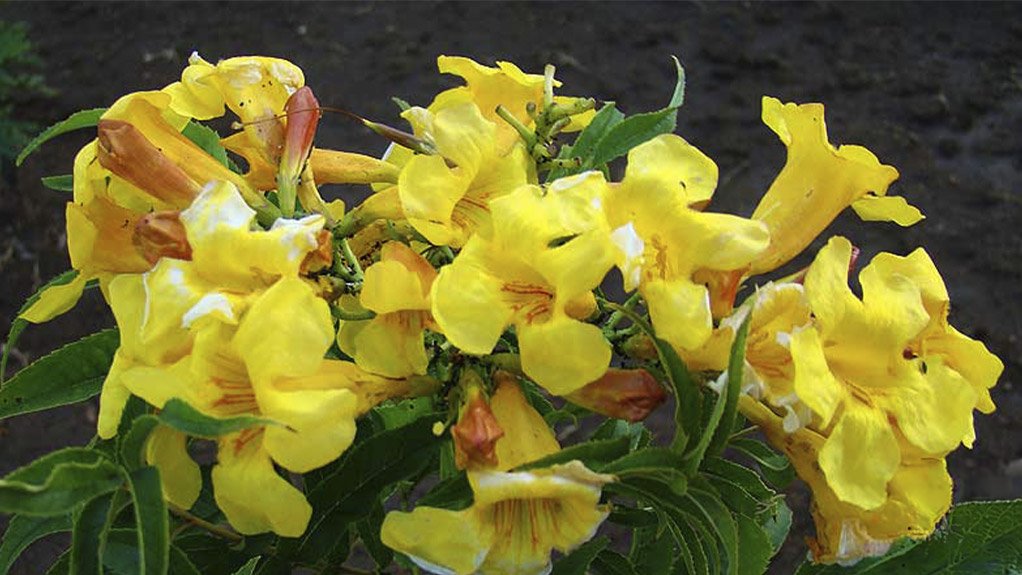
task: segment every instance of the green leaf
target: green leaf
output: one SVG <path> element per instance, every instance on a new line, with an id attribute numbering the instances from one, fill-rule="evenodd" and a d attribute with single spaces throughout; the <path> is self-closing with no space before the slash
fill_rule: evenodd
<path id="1" fill-rule="evenodd" d="M 301 539 L 282 541 L 277 555 L 283 557 L 292 556 L 302 561 L 315 562 L 329 557 L 342 538 L 347 541 L 346 529 L 349 524 L 365 517 L 371 509 L 365 502 L 377 499 L 381 493 L 394 484 L 420 474 L 436 457 L 441 440 L 432 434 L 433 423 L 441 419 L 441 415 L 431 415 L 400 428 L 384 431 L 351 448 L 333 474 L 322 480 L 306 495 L 314 511 L 307 531 Z"/>
<path id="2" fill-rule="evenodd" d="M 44 291 L 50 287 L 68 284 L 78 276 L 78 270 L 69 270 L 51 279 L 39 289 L 23 303 L 11 325 L 0 360 L 0 387 L 6 378 L 6 370 L 11 349 L 15 348 L 20 335 L 30 322 L 19 317 L 38 301 Z"/>
<path id="3" fill-rule="evenodd" d="M 573 460 L 579 460 L 592 469 L 598 469 L 605 463 L 615 460 L 628 453 L 630 440 L 626 437 L 620 437 L 615 439 L 605 440 L 589 441 L 570 446 L 550 455 L 535 461 L 519 466 L 517 470 L 524 470 L 547 467 L 552 465 L 566 463 Z"/>
<path id="4" fill-rule="evenodd" d="M 106 532 L 109 526 L 109 514 L 111 507 L 112 494 L 108 493 L 86 503 L 78 515 L 72 530 L 72 541 L 70 551 L 70 575 L 102 575 L 102 551 Z"/>
<path id="5" fill-rule="evenodd" d="M 42 177 L 41 180 L 42 184 L 47 188 L 54 191 L 63 192 L 73 192 L 73 175 L 59 175 L 55 176 Z"/>
<path id="6" fill-rule="evenodd" d="M 872 575 L 964 575 L 996 573 L 1013 574 L 1022 571 L 1022 500 L 964 503 L 954 507 L 948 517 L 946 525 L 928 539 L 920 542 L 908 541 L 895 547 L 886 556 L 861 561 L 852 567 L 844 568 L 837 565 L 813 565 L 806 563 L 797 571 L 797 575 L 857 575 L 865 573 Z"/>
<path id="7" fill-rule="evenodd" d="M 649 510 L 632 508 L 621 505 L 615 505 L 612 509 L 608 517 L 608 521 L 629 527 L 638 528 L 656 525 L 659 521 L 657 514 Z"/>
<path id="8" fill-rule="evenodd" d="M 689 372 L 684 362 L 667 342 L 656 337 L 653 327 L 633 310 L 612 302 L 605 304 L 608 308 L 622 313 L 651 338 L 661 364 L 675 396 L 675 433 L 670 448 L 680 453 L 684 452 L 690 438 L 698 436 L 701 431 L 702 393 L 699 387 Z"/>
<path id="9" fill-rule="evenodd" d="M 230 167 L 228 157 L 226 151 L 220 142 L 220 136 L 216 131 L 191 119 L 182 131 L 181 134 L 187 138 L 226 167 Z"/>
<path id="10" fill-rule="evenodd" d="M 378 406 L 374 410 L 379 416 L 384 425 L 384 429 L 392 429 L 404 426 L 422 417 L 434 412 L 433 397 L 420 397 L 395 402 L 391 402 Z"/>
<path id="11" fill-rule="evenodd" d="M 393 551 L 381 542 L 381 530 L 385 512 L 379 500 L 373 502 L 371 511 L 364 519 L 358 522 L 357 529 L 360 538 L 366 550 L 380 569 L 386 568 L 393 560 Z"/>
<path id="12" fill-rule="evenodd" d="M 124 483 L 119 468 L 98 452 L 82 448 L 67 448 L 47 455 L 11 473 L 0 481 L 0 512 L 45 516 L 64 515 L 75 506 L 118 488 Z"/>
<path id="13" fill-rule="evenodd" d="M 135 513 L 139 554 L 139 575 L 164 575 L 168 572 L 169 552 L 169 523 L 166 504 L 163 497 L 159 471 L 154 467 L 145 467 L 132 472 L 128 476 Z"/>
<path id="14" fill-rule="evenodd" d="M 21 515 L 15 515 L 11 519 L 0 543 L 0 575 L 7 575 L 10 568 L 20 554 L 32 543 L 50 534 L 71 530 L 71 522 L 68 514 L 46 517 L 37 517 Z"/>
<path id="15" fill-rule="evenodd" d="M 773 500 L 771 506 L 761 512 L 758 518 L 769 537 L 774 553 L 777 553 L 787 538 L 792 524 L 792 511 L 785 502 L 783 498 L 778 497 Z"/>
<path id="16" fill-rule="evenodd" d="M 473 494 L 466 473 L 462 472 L 455 476 L 441 481 L 417 502 L 418 505 L 457 510 L 465 509 L 473 503 Z"/>
<path id="17" fill-rule="evenodd" d="M 200 571 L 185 552 L 176 546 L 171 545 L 169 551 L 169 556 L 168 575 L 210 575 Z"/>
<path id="18" fill-rule="evenodd" d="M 640 450 L 629 454 L 597 470 L 606 473 L 613 473 L 626 482 L 635 482 L 652 481 L 657 482 L 677 494 L 684 494 L 687 489 L 688 479 L 681 466 L 681 455 L 666 448 L 653 447 Z M 659 490 L 659 487 L 653 486 L 652 490 Z"/>
<path id="19" fill-rule="evenodd" d="M 106 108 L 98 108 L 76 112 L 67 118 L 49 127 L 30 141 L 16 158 L 16 165 L 20 166 L 26 158 L 44 143 L 55 137 L 74 130 L 96 126 Z"/>
<path id="20" fill-rule="evenodd" d="M 756 514 L 763 508 L 776 496 L 776 492 L 766 485 L 754 471 L 731 461 L 713 456 L 704 461 L 703 469 L 705 473 L 704 477 L 721 493 L 731 509 L 737 512 L 752 514 Z"/>
<path id="21" fill-rule="evenodd" d="M 733 575 L 738 573 L 738 528 L 734 517 L 716 494 L 700 488 L 694 488 L 689 490 L 687 497 L 706 521 L 720 544 L 724 554 L 724 563 L 727 567 L 725 572 Z"/>
<path id="22" fill-rule="evenodd" d="M 592 570 L 599 575 L 637 575 L 635 569 L 626 557 L 616 552 L 609 549 L 602 549 L 592 563 Z"/>
<path id="23" fill-rule="evenodd" d="M 734 517 L 737 523 L 738 537 L 737 559 L 739 564 L 737 572 L 741 575 L 761 575 L 765 572 L 770 559 L 774 552 L 768 533 L 753 519 L 743 514 L 736 514 Z"/>
<path id="24" fill-rule="evenodd" d="M 591 169 L 607 163 L 626 154 L 635 147 L 660 135 L 673 132 L 676 126 L 677 110 L 683 103 L 684 98 L 685 76 L 684 70 L 677 58 L 674 58 L 677 74 L 677 82 L 668 106 L 658 111 L 630 116 L 619 122 L 606 132 L 595 147 L 590 162 L 583 168 Z"/>
<path id="25" fill-rule="evenodd" d="M 607 133 L 611 128 L 619 123 L 626 117 L 618 110 L 613 102 L 607 102 L 594 116 L 589 125 L 580 132 L 574 143 L 570 146 L 565 145 L 561 149 L 557 158 L 561 159 L 580 158 L 581 164 L 576 168 L 554 168 L 547 177 L 548 182 L 560 178 L 581 173 L 588 166 L 593 166 L 593 152 L 597 144 Z"/>
<path id="26" fill-rule="evenodd" d="M 57 559 L 46 572 L 46 575 L 68 575 L 70 568 L 70 552 L 65 550 Z"/>
<path id="27" fill-rule="evenodd" d="M 668 574 L 672 572 L 676 558 L 675 544 L 671 535 L 665 531 L 655 528 L 646 528 L 636 530 L 633 535 L 632 548 L 630 555 L 631 561 L 637 573 L 652 574 Z"/>
<path id="28" fill-rule="evenodd" d="M 233 573 L 233 575 L 253 575 L 253 574 L 258 563 L 259 563 L 260 557 L 253 557 L 243 566 Z"/>
<path id="29" fill-rule="evenodd" d="M 129 430 L 123 437 L 120 444 L 120 460 L 127 470 L 132 471 L 147 466 L 142 453 L 150 434 L 159 423 L 159 417 L 152 415 L 144 415 L 134 420 Z"/>
<path id="30" fill-rule="evenodd" d="M 722 393 L 725 400 L 722 414 L 716 429 L 712 431 L 713 435 L 706 452 L 712 456 L 721 454 L 727 445 L 737 416 L 737 406 L 744 374 L 746 343 L 751 315 L 748 313 L 737 331 L 736 337 L 731 349 L 727 373 L 727 381 Z"/>
<path id="31" fill-rule="evenodd" d="M 747 438 L 738 438 L 729 443 L 730 447 L 754 460 L 760 467 L 760 473 L 769 483 L 779 490 L 787 487 L 794 479 L 795 473 L 788 459 L 783 455 L 776 452 L 761 442 Z"/>
<path id="32" fill-rule="evenodd" d="M 588 569 L 590 565 L 599 553 L 605 549 L 609 543 L 609 538 L 601 536 L 593 539 L 583 544 L 553 564 L 550 575 L 586 575 Z"/>
<path id="33" fill-rule="evenodd" d="M 167 401 L 159 415 L 159 422 L 191 436 L 211 439 L 219 436 L 237 432 L 248 428 L 269 425 L 281 425 L 271 419 L 245 415 L 221 419 L 216 418 L 203 414 L 186 402 L 180 399 L 175 398 Z"/>
<path id="34" fill-rule="evenodd" d="M 137 533 L 135 529 L 118 528 L 109 530 L 107 544 L 104 550 L 103 563 L 106 573 L 113 575 L 136 575 L 140 573 L 142 568 L 142 557 L 139 550 Z M 167 575 L 214 575 L 215 571 L 199 570 L 185 551 L 175 545 L 168 547 L 167 562 L 165 566 Z"/>
<path id="35" fill-rule="evenodd" d="M 112 363 L 114 354 L 119 344 L 119 335 L 116 329 L 102 331 L 65 346 L 36 361 L 12 377 L 0 390 L 0 420 L 10 417 L 83 401 L 97 395 Z"/>

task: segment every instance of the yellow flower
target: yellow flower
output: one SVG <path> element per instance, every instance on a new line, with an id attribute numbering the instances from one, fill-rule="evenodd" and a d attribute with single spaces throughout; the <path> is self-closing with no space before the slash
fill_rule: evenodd
<path id="1" fill-rule="evenodd" d="M 808 484 L 813 496 L 811 510 L 816 528 L 816 536 L 808 541 L 814 562 L 852 564 L 863 558 L 883 555 L 897 539 L 904 537 L 919 539 L 929 536 L 951 505 L 952 482 L 942 457 L 903 457 L 887 485 L 887 497 L 880 506 L 867 510 L 841 500 L 833 490 L 818 463 L 826 436 L 810 428 L 801 428 L 789 433 L 782 418 L 767 407 L 748 396 L 741 396 L 740 401 L 742 412 L 762 429 L 770 442 L 788 457 L 800 477 Z"/>
<path id="2" fill-rule="evenodd" d="M 602 486 L 615 478 L 592 472 L 579 461 L 534 470 L 513 472 L 504 470 L 557 451 L 557 443 L 542 417 L 528 404 L 516 382 L 505 376 L 491 400 L 491 407 L 500 425 L 508 433 L 497 441 L 499 471 L 468 471 L 468 478 L 474 494 L 474 505 L 460 512 L 419 506 L 411 512 L 390 512 L 384 520 L 381 536 L 386 545 L 409 556 L 419 566 L 433 574 L 536 575 L 549 572 L 551 549 L 566 553 L 592 537 L 609 512 L 607 506 L 599 505 Z"/>
<path id="3" fill-rule="evenodd" d="M 334 460 L 352 443 L 356 417 L 384 399 L 408 391 L 408 384 L 365 374 L 352 363 L 323 359 L 335 335 L 329 309 L 310 284 L 298 276 L 303 259 L 316 248 L 325 217 L 316 214 L 299 220 L 279 219 L 269 231 L 252 230 L 255 215 L 231 183 L 219 182 L 209 185 L 181 216 L 194 255 L 191 261 L 164 258 L 148 273 L 119 275 L 109 284 L 110 300 L 121 334 L 121 344 L 102 392 L 98 428 L 102 438 L 115 435 L 125 399 L 132 393 L 159 408 L 172 398 L 181 398 L 208 415 L 219 417 L 246 414 L 264 417 L 278 423 L 219 438 L 218 463 L 213 472 L 214 495 L 230 522 L 243 534 L 272 530 L 284 536 L 300 536 L 312 512 L 301 493 L 275 471 L 274 464 L 294 472 L 306 472 Z M 154 461 L 166 474 L 172 500 L 187 502 L 188 486 L 194 473 L 179 455 L 165 454 L 166 449 L 153 448 Z"/>
<path id="4" fill-rule="evenodd" d="M 892 221 L 905 227 L 922 220 L 923 215 L 900 196 L 886 196 L 889 185 L 900 175 L 893 167 L 880 163 L 874 154 L 861 146 L 847 145 L 836 148 L 829 143 L 822 104 L 783 104 L 775 98 L 764 97 L 762 101 L 762 118 L 788 148 L 787 162 L 758 205 L 752 218 L 766 224 L 770 231 L 770 247 L 752 264 L 749 274 L 754 275 L 776 269 L 797 255 L 816 238 L 844 208 L 850 205 L 862 219 L 869 221 Z"/>
<path id="5" fill-rule="evenodd" d="M 398 193 L 404 214 L 410 223 L 433 244 L 461 247 L 474 232 L 488 230 L 490 223 L 490 201 L 509 193 L 529 180 L 526 153 L 518 145 L 505 154 L 498 151 L 495 140 L 497 129 L 493 122 L 484 118 L 478 107 L 470 102 L 446 107 L 435 113 L 419 108 L 408 110 L 403 114 L 417 125 L 417 133 L 428 139 L 437 150 L 437 155 L 417 155 L 409 159 L 402 169 L 398 181 Z"/>
<path id="6" fill-rule="evenodd" d="M 543 104 L 544 76 L 526 73 L 511 62 L 498 61 L 496 67 L 484 66 L 468 58 L 441 55 L 436 59 L 440 73 L 457 75 L 465 80 L 466 85 L 450 89 L 438 94 L 428 109 L 432 112 L 437 112 L 452 105 L 467 102 L 475 103 L 486 119 L 495 123 L 497 130 L 497 150 L 508 151 L 519 139 L 518 133 L 495 113 L 498 105 L 502 105 L 525 126 L 530 126 L 534 123 L 526 110 L 527 104 L 532 103 L 539 107 Z M 590 112 L 574 117 L 572 123 L 565 131 L 579 130 L 586 126 L 594 114 Z M 575 98 L 555 96 L 555 103 L 567 104 Z M 558 87 L 562 84 L 555 80 L 553 86 Z"/>
<path id="7" fill-rule="evenodd" d="M 707 287 L 699 282 L 703 273 L 739 269 L 747 265 L 767 247 L 768 237 L 764 224 L 736 216 L 696 211 L 689 204 L 701 204 L 711 197 L 717 178 L 717 169 L 711 160 L 677 135 L 664 135 L 634 148 L 630 153 L 624 180 L 611 191 L 606 202 L 606 217 L 612 229 L 611 236 L 616 246 L 617 264 L 623 273 L 625 290 L 638 289 L 646 300 L 653 325 L 658 335 L 680 350 L 693 350 L 704 344 L 711 336 L 712 326 L 711 304 Z"/>
<path id="8" fill-rule="evenodd" d="M 391 241 L 382 247 L 380 261 L 366 269 L 360 299 L 361 306 L 378 314 L 373 319 L 364 321 L 342 321 L 337 336 L 339 348 L 355 360 L 360 367 L 370 372 L 387 377 L 402 377 L 425 374 L 429 359 L 424 344 L 423 335 L 428 326 L 436 329 L 431 318 L 429 293 L 436 275 L 435 269 L 421 255 L 402 243 Z"/>
<path id="9" fill-rule="evenodd" d="M 599 227 L 601 203 L 606 186 L 601 173 L 592 172 L 551 184 L 545 196 L 537 186 L 527 186 L 491 202 L 493 229 L 490 237 L 479 234 L 471 237 L 453 263 L 441 269 L 432 291 L 433 317 L 451 342 L 469 354 L 489 354 L 506 328 L 514 324 L 524 372 L 554 394 L 563 396 L 602 376 L 611 357 L 610 345 L 596 326 L 573 319 L 568 312 L 593 300 L 591 290 L 598 286 L 613 263 L 613 248 L 605 231 Z"/>
<path id="10" fill-rule="evenodd" d="M 66 209 L 68 249 L 72 267 L 80 272 L 74 281 L 66 285 L 49 288 L 22 317 L 36 323 L 47 321 L 73 307 L 89 280 L 98 279 L 104 287 L 115 274 L 139 273 L 150 269 L 151 265 L 135 246 L 134 238 L 138 221 L 154 210 L 176 210 L 186 207 L 202 186 L 213 180 L 226 180 L 248 189 L 244 179 L 232 172 L 180 133 L 188 119 L 169 109 L 171 98 L 163 92 L 140 92 L 121 97 L 103 116 L 100 122 L 99 138 L 83 147 L 76 156 L 74 166 L 74 197 Z"/>
<path id="11" fill-rule="evenodd" d="M 277 185 L 275 177 L 285 145 L 285 107 L 290 97 L 306 84 L 302 70 L 287 60 L 265 57 L 237 57 L 223 60 L 213 65 L 193 52 L 179 82 L 171 84 L 163 90 L 173 97 L 172 110 L 201 121 L 223 116 L 227 108 L 238 117 L 243 126 L 243 131 L 224 139 L 222 143 L 228 149 L 244 157 L 250 169 L 245 176 L 251 186 L 260 190 L 274 189 Z M 308 160 L 318 184 L 348 183 L 396 182 L 397 171 L 393 165 L 361 154 L 315 148 Z"/>

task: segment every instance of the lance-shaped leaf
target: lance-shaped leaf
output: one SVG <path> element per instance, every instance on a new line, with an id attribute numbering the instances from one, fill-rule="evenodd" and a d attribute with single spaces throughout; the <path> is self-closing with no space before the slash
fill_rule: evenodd
<path id="1" fill-rule="evenodd" d="M 119 343 L 119 336 L 116 329 L 102 331 L 65 346 L 38 360 L 15 375 L 0 390 L 0 420 L 9 417 L 79 402 L 99 394 Z"/>
<path id="2" fill-rule="evenodd" d="M 219 436 L 237 432 L 248 428 L 269 425 L 281 425 L 272 420 L 255 416 L 244 415 L 220 419 L 203 414 L 186 402 L 180 399 L 175 398 L 166 402 L 158 417 L 159 422 L 191 436 L 206 438 L 214 438 Z"/>
<path id="3" fill-rule="evenodd" d="M 44 143 L 55 137 L 74 130 L 96 126 L 106 108 L 98 108 L 76 112 L 67 118 L 50 126 L 30 141 L 19 154 L 16 159 L 16 165 L 20 166 L 27 157 Z"/>
<path id="4" fill-rule="evenodd" d="M 121 471 L 115 464 L 99 452 L 83 448 L 67 448 L 47 455 L 11 473 L 0 480 L 0 512 L 45 516 L 66 515 L 71 508 L 118 488 L 124 483 Z"/>
<path id="5" fill-rule="evenodd" d="M 70 570 L 69 575 L 102 575 L 102 550 L 109 524 L 112 494 L 108 493 L 86 503 L 78 514 L 72 530 L 72 541 L 70 551 Z"/>
<path id="6" fill-rule="evenodd" d="M 17 558 L 32 543 L 50 534 L 71 530 L 71 523 L 69 515 L 63 515 L 44 517 L 17 515 L 12 517 L 6 529 L 0 542 L 0 575 L 6 575 Z"/>
<path id="7" fill-rule="evenodd" d="M 169 524 L 166 504 L 163 497 L 159 472 L 154 466 L 136 470 L 128 475 L 135 515 L 139 556 L 139 575 L 166 575 L 169 561 Z"/>
<path id="8" fill-rule="evenodd" d="M 553 564 L 550 575 L 586 575 L 590 565 L 600 552 L 604 550 L 609 544 L 609 539 L 606 537 L 597 537 L 583 544 Z"/>

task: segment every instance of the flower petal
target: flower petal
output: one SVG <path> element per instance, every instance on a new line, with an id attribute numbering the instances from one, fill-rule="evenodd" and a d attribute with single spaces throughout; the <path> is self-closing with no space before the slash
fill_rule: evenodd
<path id="1" fill-rule="evenodd" d="M 199 467 L 187 452 L 187 435 L 163 425 L 158 425 L 150 434 L 145 446 L 146 461 L 159 469 L 164 496 L 170 503 L 185 510 L 190 509 L 198 498 L 202 487 L 202 479 Z"/>
<path id="2" fill-rule="evenodd" d="M 854 400 L 845 401 L 845 410 L 820 451 L 819 462 L 829 485 L 841 500 L 868 510 L 877 508 L 887 500 L 888 494 L 887 485 L 897 472 L 901 459 L 898 443 L 883 412 Z"/>
<path id="3" fill-rule="evenodd" d="M 565 395 L 600 377 L 607 370 L 611 357 L 611 348 L 598 327 L 580 322 L 561 315 L 556 315 L 547 322 L 530 324 L 520 324 L 517 329 L 523 371 L 539 384 L 555 395 Z"/>

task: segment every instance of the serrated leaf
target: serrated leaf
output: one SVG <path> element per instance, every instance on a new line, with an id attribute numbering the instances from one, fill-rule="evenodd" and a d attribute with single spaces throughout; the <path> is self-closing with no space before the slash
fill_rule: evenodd
<path id="1" fill-rule="evenodd" d="M 732 441 L 728 446 L 753 459 L 760 467 L 760 473 L 766 481 L 779 491 L 785 488 L 795 479 L 795 472 L 787 458 L 761 442 L 747 438 L 739 438 Z"/>
<path id="2" fill-rule="evenodd" d="M 660 447 L 649 447 L 632 452 L 602 467 L 600 471 L 607 473 L 613 473 L 618 474 L 633 471 L 653 470 L 664 468 L 678 469 L 682 461 L 681 455 L 671 450 Z"/>
<path id="3" fill-rule="evenodd" d="M 737 572 L 741 575 L 762 575 L 765 571 L 770 559 L 774 552 L 768 533 L 753 519 L 743 514 L 736 514 L 734 517 L 737 525 L 738 537 L 738 551 L 737 555 L 738 565 Z"/>
<path id="4" fill-rule="evenodd" d="M 55 176 L 41 177 L 41 183 L 47 188 L 54 191 L 63 192 L 73 192 L 73 175 L 59 175 Z"/>
<path id="5" fill-rule="evenodd" d="M 758 519 L 769 537 L 774 553 L 777 553 L 787 538 L 792 524 L 792 511 L 781 497 L 773 500 L 772 505 L 760 513 Z"/>
<path id="6" fill-rule="evenodd" d="M 417 475 L 435 459 L 441 442 L 432 432 L 433 423 L 441 419 L 441 415 L 431 415 L 403 427 L 382 432 L 351 448 L 333 474 L 319 482 L 306 496 L 315 511 L 305 534 L 299 539 L 282 542 L 277 556 L 314 562 L 332 554 L 348 524 L 365 517 L 369 510 L 365 502 L 375 500 L 381 492 L 393 484 Z"/>
<path id="7" fill-rule="evenodd" d="M 69 515 L 62 515 L 46 517 L 39 517 L 20 515 L 15 515 L 11 519 L 0 541 L 0 575 L 6 575 L 17 558 L 32 543 L 50 534 L 71 530 L 71 521 Z"/>
<path id="8" fill-rule="evenodd" d="M 701 514 L 712 531 L 720 545 L 723 552 L 723 558 L 726 568 L 723 572 L 733 575 L 738 574 L 738 528 L 734 517 L 717 495 L 709 491 L 699 488 L 694 488 L 689 490 L 687 497 Z"/>
<path id="9" fill-rule="evenodd" d="M 51 453 L 12 472 L 0 481 L 0 512 L 45 516 L 63 515 L 77 505 L 119 488 L 123 481 L 119 468 L 98 452 L 82 448 L 68 448 Z"/>
<path id="10" fill-rule="evenodd" d="M 609 539 L 601 536 L 593 539 L 583 544 L 554 563 L 549 575 L 585 575 L 590 565 L 597 555 L 606 548 L 609 543 Z"/>
<path id="11" fill-rule="evenodd" d="M 715 457 L 705 459 L 703 467 L 706 479 L 724 495 L 724 499 L 730 508 L 737 512 L 752 514 L 758 513 L 777 493 L 766 485 L 754 471 L 731 461 Z"/>
<path id="12" fill-rule="evenodd" d="M 193 120 L 191 120 L 184 128 L 181 133 L 187 138 L 226 167 L 230 167 L 228 157 L 226 151 L 220 142 L 220 136 L 216 131 Z"/>
<path id="13" fill-rule="evenodd" d="M 364 519 L 358 522 L 357 531 L 366 550 L 380 569 L 387 567 L 393 561 L 393 551 L 382 543 L 380 534 L 385 513 L 380 501 L 376 500 L 372 505 L 372 509 Z"/>
<path id="14" fill-rule="evenodd" d="M 30 141 L 17 156 L 15 165 L 20 166 L 26 158 L 44 143 L 55 137 L 74 130 L 96 126 L 106 108 L 97 108 L 75 112 L 67 118 L 50 126 Z"/>
<path id="15" fill-rule="evenodd" d="M 617 505 L 613 507 L 607 520 L 613 523 L 629 527 L 638 528 L 657 525 L 659 518 L 655 512 L 645 509 L 639 509 Z"/>
<path id="16" fill-rule="evenodd" d="M 106 532 L 109 526 L 109 514 L 111 506 L 112 494 L 108 493 L 87 502 L 78 514 L 72 529 L 72 541 L 70 549 L 70 570 L 69 575 L 102 575 L 102 550 Z"/>
<path id="17" fill-rule="evenodd" d="M 166 504 L 163 496 L 159 471 L 154 467 L 146 467 L 131 472 L 128 476 L 136 522 L 139 557 L 139 575 L 167 575 L 169 560 L 169 523 Z"/>
<path id="18" fill-rule="evenodd" d="M 847 568 L 836 565 L 811 565 L 806 563 L 797 571 L 797 575 L 859 575 L 865 573 L 872 575 L 969 575 L 983 573 L 1013 574 L 1022 571 L 1022 499 L 1009 501 L 963 503 L 954 507 L 947 519 L 947 523 L 928 539 L 920 542 L 906 541 L 884 556 L 874 559 L 867 559 Z"/>
<path id="19" fill-rule="evenodd" d="M 10 417 L 83 401 L 97 395 L 108 372 L 119 343 L 119 336 L 116 329 L 102 331 L 65 346 L 38 360 L 16 374 L 0 390 L 0 420 Z"/>
<path id="20" fill-rule="evenodd" d="M 57 559 L 46 571 L 46 575 L 66 575 L 69 573 L 70 565 L 70 552 L 65 550 Z"/>
<path id="21" fill-rule="evenodd" d="M 211 439 L 219 436 L 237 432 L 249 428 L 270 425 L 281 425 L 272 420 L 255 416 L 244 415 L 221 419 L 209 416 L 200 412 L 183 400 L 175 398 L 166 402 L 158 417 L 161 423 L 191 436 Z"/>
<path id="22" fill-rule="evenodd" d="M 683 103 L 684 98 L 685 76 L 684 70 L 677 58 L 674 58 L 677 75 L 676 86 L 667 107 L 655 112 L 632 115 L 619 122 L 606 132 L 595 147 L 590 162 L 585 168 L 590 169 L 607 163 L 626 154 L 633 148 L 659 135 L 673 132 L 676 126 L 677 110 Z"/>
<path id="23" fill-rule="evenodd" d="M 752 314 L 748 313 L 742 322 L 738 330 L 730 352 L 727 374 L 727 381 L 722 392 L 724 400 L 723 410 L 719 422 L 714 430 L 712 430 L 713 435 L 706 453 L 712 456 L 720 455 L 728 444 L 737 414 L 737 407 L 744 374 L 746 344 L 750 321 Z"/>
<path id="24" fill-rule="evenodd" d="M 635 569 L 626 557 L 616 552 L 609 549 L 602 549 L 593 561 L 591 566 L 593 571 L 599 575 L 637 575 Z"/>
<path id="25" fill-rule="evenodd" d="M 592 469 L 598 469 L 604 464 L 619 458 L 628 453 L 630 441 L 626 436 L 613 439 L 583 442 L 566 448 L 538 460 L 519 466 L 517 470 L 524 470 L 548 467 L 552 465 L 565 463 L 575 460 L 581 461 L 588 467 Z"/>
<path id="26" fill-rule="evenodd" d="M 652 574 L 668 574 L 672 572 L 677 557 L 675 542 L 670 534 L 654 528 L 637 529 L 633 534 L 632 549 L 630 556 L 631 561 L 637 573 Z"/>
<path id="27" fill-rule="evenodd" d="M 560 151 L 558 157 L 560 159 L 580 158 L 581 164 L 576 168 L 567 168 L 561 167 L 552 169 L 547 178 L 548 182 L 556 179 L 580 173 L 592 165 L 594 148 L 610 129 L 622 121 L 626 116 L 618 110 L 613 102 L 607 102 L 594 116 L 588 125 L 580 133 L 571 146 L 563 146 Z"/>

